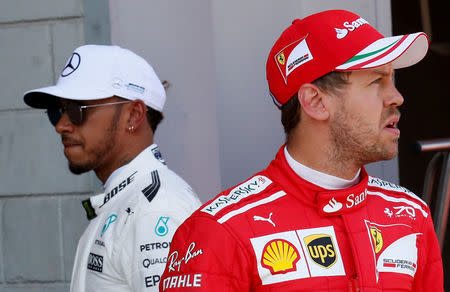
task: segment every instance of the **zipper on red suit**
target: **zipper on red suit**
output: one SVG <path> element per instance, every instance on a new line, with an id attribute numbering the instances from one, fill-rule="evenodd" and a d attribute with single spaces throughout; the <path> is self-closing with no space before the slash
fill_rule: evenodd
<path id="1" fill-rule="evenodd" d="M 346 221 L 343 215 L 339 215 L 344 224 L 344 225 L 346 232 L 345 232 L 347 239 L 350 244 L 351 248 L 352 259 L 354 268 L 354 274 L 348 282 L 348 291 L 351 292 L 360 292 L 359 278 L 358 274 L 359 266 L 358 266 L 356 261 L 355 260 L 355 254 L 356 256 L 355 248 L 353 242 L 350 237 L 348 231 L 349 229 Z"/>
<path id="2" fill-rule="evenodd" d="M 349 284 L 348 288 L 348 292 L 360 292 L 360 290 L 358 277 L 355 273 L 355 275 L 351 277 L 353 278 L 349 280 L 348 284 Z"/>

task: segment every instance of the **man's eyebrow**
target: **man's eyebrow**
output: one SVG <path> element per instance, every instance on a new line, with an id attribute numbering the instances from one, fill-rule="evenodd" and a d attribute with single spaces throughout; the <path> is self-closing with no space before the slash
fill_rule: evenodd
<path id="1" fill-rule="evenodd" d="M 379 69 L 375 69 L 372 73 L 372 75 L 378 75 L 387 76 L 391 75 L 391 71 L 392 73 L 392 77 L 396 76 L 395 75 L 395 70 L 387 70 Z"/>

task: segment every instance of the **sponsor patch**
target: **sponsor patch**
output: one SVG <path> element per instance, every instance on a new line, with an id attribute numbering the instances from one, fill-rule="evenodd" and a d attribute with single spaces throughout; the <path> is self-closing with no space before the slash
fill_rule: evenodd
<path id="1" fill-rule="evenodd" d="M 125 210 L 128 215 L 134 214 L 134 210 L 133 212 L 132 209 L 129 207 L 128 206 Z"/>
<path id="2" fill-rule="evenodd" d="M 117 220 L 117 215 L 113 214 L 111 215 L 105 219 L 105 222 L 101 232 L 100 236 L 103 237 L 104 233 L 108 230 L 109 226 Z"/>
<path id="3" fill-rule="evenodd" d="M 155 158 L 161 162 L 162 164 L 166 165 L 166 163 L 164 159 L 165 158 L 163 158 L 158 146 L 155 146 L 157 147 L 151 149 L 152 152 Z"/>
<path id="4" fill-rule="evenodd" d="M 420 233 L 413 233 L 413 229 L 411 226 L 404 224 L 399 224 L 383 225 L 371 222 L 366 220 L 366 225 L 372 245 L 374 258 L 378 272 L 391 272 L 405 274 L 414 277 L 417 267 L 417 235 Z"/>
<path id="5" fill-rule="evenodd" d="M 390 182 L 385 181 L 376 177 L 369 176 L 368 185 L 369 186 L 377 187 L 388 190 L 406 193 L 415 197 L 417 197 L 415 194 L 406 188 L 403 187 Z"/>
<path id="6" fill-rule="evenodd" d="M 347 21 L 343 23 L 343 27 L 346 27 L 344 28 L 335 28 L 337 35 L 336 34 L 337 39 L 341 39 L 345 38 L 348 34 L 356 29 L 361 26 L 368 23 L 365 19 L 361 18 L 351 22 Z"/>
<path id="7" fill-rule="evenodd" d="M 167 225 L 167 223 L 169 219 L 169 217 L 160 217 L 155 227 L 155 234 L 162 237 L 163 236 L 167 235 L 169 231 L 169 229 Z"/>
<path id="8" fill-rule="evenodd" d="M 151 275 L 153 276 L 149 276 L 145 277 L 144 282 L 145 280 L 145 286 L 146 288 L 153 287 L 157 287 L 161 279 L 160 275 Z"/>
<path id="9" fill-rule="evenodd" d="M 314 277 L 345 275 L 342 259 L 336 240 L 334 229 L 332 226 L 317 228 L 290 231 L 267 235 L 250 239 L 257 261 L 257 269 L 263 285 L 283 282 L 296 279 L 300 279 Z"/>
<path id="10" fill-rule="evenodd" d="M 338 211 L 342 209 L 343 205 L 343 204 L 339 202 L 333 197 L 323 208 L 323 211 L 327 213 L 333 213 Z"/>
<path id="11" fill-rule="evenodd" d="M 279 274 L 283 274 L 297 270 L 295 264 L 299 261 L 300 257 L 299 253 L 296 247 L 288 241 L 281 239 L 274 239 L 267 243 L 263 250 L 263 254 L 262 256 L 261 263 L 263 267 L 269 269 L 272 275 Z"/>
<path id="12" fill-rule="evenodd" d="M 67 62 L 64 68 L 61 73 L 61 77 L 66 77 L 73 73 L 79 66 L 81 62 L 81 56 L 77 53 L 75 51 Z"/>
<path id="13" fill-rule="evenodd" d="M 328 268 L 335 264 L 337 259 L 335 250 L 333 242 L 330 235 L 324 234 L 315 234 L 304 237 L 304 241 L 307 247 L 308 253 L 312 260 L 317 264 L 323 267 Z"/>
<path id="14" fill-rule="evenodd" d="M 273 212 L 271 212 L 268 217 L 269 218 L 261 217 L 263 216 L 254 215 L 253 217 L 254 221 L 261 221 L 270 223 L 273 227 L 276 227 L 276 225 L 272 220 L 271 218 L 273 214 Z"/>
<path id="15" fill-rule="evenodd" d="M 135 172 L 125 179 L 112 189 L 105 195 L 103 204 L 98 208 L 100 208 L 103 206 L 111 199 L 116 195 L 123 190 L 134 181 L 134 176 L 137 172 L 136 170 Z"/>
<path id="16" fill-rule="evenodd" d="M 163 291 L 170 288 L 178 288 L 197 287 L 201 287 L 201 279 L 202 275 L 200 274 L 183 274 L 185 275 L 180 275 L 168 277 L 163 280 Z"/>
<path id="17" fill-rule="evenodd" d="M 148 258 L 144 259 L 142 263 L 144 267 L 144 268 L 148 268 L 153 265 L 158 264 L 163 264 L 167 263 L 167 257 L 164 257 L 160 258 L 154 258 L 150 259 Z"/>
<path id="18" fill-rule="evenodd" d="M 306 41 L 307 36 L 304 37 L 292 43 L 285 47 L 279 52 L 275 55 L 276 63 L 285 82 L 287 85 L 287 77 L 296 69 L 302 65 L 314 59 Z"/>
<path id="19" fill-rule="evenodd" d="M 375 253 L 379 253 L 380 251 L 383 247 L 383 239 L 381 231 L 376 227 L 370 227 L 370 233 L 371 233 L 374 246 Z"/>
<path id="20" fill-rule="evenodd" d="M 145 87 L 142 87 L 142 86 L 131 83 L 129 83 L 124 86 L 129 90 L 135 91 L 136 92 L 142 94 L 145 92 Z"/>
<path id="21" fill-rule="evenodd" d="M 334 215 L 341 214 L 355 208 L 362 206 L 366 199 L 368 194 L 367 189 L 362 190 L 358 190 L 357 192 L 347 193 L 340 191 L 330 192 L 328 191 L 319 193 L 318 198 L 318 203 L 321 207 L 322 213 L 324 215 Z M 330 200 L 329 198 L 331 194 L 333 196 Z"/>
<path id="22" fill-rule="evenodd" d="M 286 61 L 285 56 L 283 52 L 279 53 L 276 57 L 278 61 L 279 64 L 283 66 L 285 65 Z"/>
<path id="23" fill-rule="evenodd" d="M 172 242 L 154 242 L 156 243 L 152 243 L 142 244 L 140 246 L 140 250 L 141 252 L 145 251 L 149 251 L 157 249 L 166 249 L 170 248 L 170 243 Z"/>
<path id="24" fill-rule="evenodd" d="M 422 207 L 421 205 L 407 198 L 398 197 L 390 196 L 384 193 L 380 192 L 368 191 L 367 194 L 380 197 L 386 201 L 396 203 L 401 203 L 409 206 L 402 205 L 404 206 L 397 206 L 390 208 L 385 208 L 384 213 L 391 218 L 394 214 L 394 210 L 396 212 L 395 217 L 409 217 L 415 221 L 417 214 L 422 214 L 424 218 L 428 218 L 428 214 L 425 207 Z M 422 201 L 424 206 L 427 204 Z M 420 201 L 422 200 L 418 198 Z"/>
<path id="25" fill-rule="evenodd" d="M 416 213 L 414 208 L 410 206 L 406 206 L 402 205 L 404 206 L 395 206 L 391 208 L 385 208 L 384 212 L 389 218 L 396 217 L 396 218 L 403 217 L 407 217 L 413 220 L 416 220 Z"/>
<path id="26" fill-rule="evenodd" d="M 396 259 L 388 258 L 384 258 L 383 261 L 383 267 L 390 268 L 394 268 L 405 269 L 412 270 L 414 273 L 417 267 L 415 263 L 407 260 Z"/>
<path id="27" fill-rule="evenodd" d="M 335 28 L 336 33 L 337 33 L 336 37 L 339 39 L 341 39 L 345 37 L 346 35 L 347 37 L 348 31 L 349 30 L 345 29 Z"/>
<path id="28" fill-rule="evenodd" d="M 103 256 L 92 253 L 90 253 L 88 259 L 87 269 L 95 271 L 101 273 L 103 268 Z"/>
<path id="29" fill-rule="evenodd" d="M 229 192 L 228 195 L 224 195 L 220 196 L 208 205 L 200 210 L 213 216 L 228 206 L 237 203 L 243 199 L 248 197 L 259 193 L 265 189 L 273 182 L 270 179 L 264 176 L 258 175 L 236 187 Z"/>
<path id="30" fill-rule="evenodd" d="M 196 243 L 192 242 L 187 249 L 184 255 L 180 257 L 179 252 L 177 251 L 173 251 L 168 257 L 168 271 L 171 272 L 176 271 L 180 271 L 180 269 L 183 264 L 187 264 L 189 261 L 198 256 L 203 254 L 203 250 L 201 249 L 195 249 Z"/>

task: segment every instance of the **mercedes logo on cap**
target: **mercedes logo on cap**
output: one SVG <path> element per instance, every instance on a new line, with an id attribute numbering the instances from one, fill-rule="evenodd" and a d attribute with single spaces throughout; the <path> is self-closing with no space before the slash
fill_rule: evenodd
<path id="1" fill-rule="evenodd" d="M 81 58 L 79 54 L 77 53 L 73 53 L 66 65 L 64 69 L 62 70 L 61 75 L 63 77 L 65 77 L 71 74 L 79 67 L 81 60 Z"/>

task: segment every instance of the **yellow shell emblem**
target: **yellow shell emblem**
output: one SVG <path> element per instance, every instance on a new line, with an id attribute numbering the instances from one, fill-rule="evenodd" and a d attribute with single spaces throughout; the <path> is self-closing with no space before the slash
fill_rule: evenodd
<path id="1" fill-rule="evenodd" d="M 379 253 L 383 246 L 383 238 L 381 232 L 378 228 L 374 227 L 371 227 L 370 230 L 373 240 L 375 248 L 375 253 Z"/>
<path id="2" fill-rule="evenodd" d="M 287 273 L 292 271 L 296 271 L 296 264 L 300 259 L 298 251 L 295 246 L 291 243 L 285 240 L 281 239 L 274 239 L 266 244 L 263 250 L 261 261 L 262 267 L 269 269 L 272 274 L 282 274 Z"/>
<path id="3" fill-rule="evenodd" d="M 285 64 L 285 60 L 286 62 L 285 56 L 283 52 L 281 52 L 281 53 L 277 55 L 277 59 L 280 64 L 284 66 Z"/>

